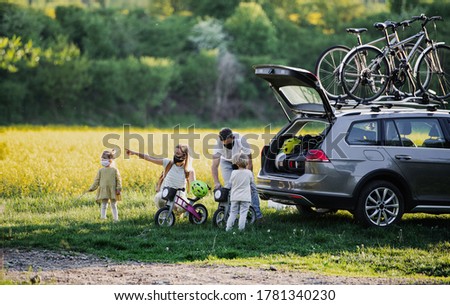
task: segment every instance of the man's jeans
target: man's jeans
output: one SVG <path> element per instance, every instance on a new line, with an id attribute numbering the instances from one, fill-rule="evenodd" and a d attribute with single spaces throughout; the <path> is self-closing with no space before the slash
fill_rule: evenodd
<path id="1" fill-rule="evenodd" d="M 256 215 L 256 219 L 259 219 L 263 217 L 260 207 L 260 202 L 258 193 L 256 187 L 255 183 L 251 183 L 250 185 L 251 189 L 251 195 L 252 205 L 255 211 Z M 220 161 L 220 165 L 225 187 L 230 188 L 230 181 L 232 170 L 232 164 L 230 161 L 226 161 L 222 159 Z"/>

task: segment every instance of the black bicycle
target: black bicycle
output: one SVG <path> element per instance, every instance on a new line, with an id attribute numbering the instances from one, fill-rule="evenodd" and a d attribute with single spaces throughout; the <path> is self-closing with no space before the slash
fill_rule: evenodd
<path id="1" fill-rule="evenodd" d="M 217 203 L 218 201 L 218 209 L 214 212 L 213 217 L 213 225 L 218 228 L 225 229 L 226 225 L 229 215 L 231 203 L 230 202 L 230 189 L 226 188 L 219 188 L 214 190 L 214 198 Z M 251 205 L 247 214 L 247 224 L 253 224 L 256 220 L 256 213 L 253 207 Z"/>
<path id="2" fill-rule="evenodd" d="M 450 96 L 450 79 L 448 74 L 450 70 L 450 48 L 442 42 L 435 42 L 430 39 L 426 27 L 427 23 L 442 20 L 441 16 L 427 17 L 423 14 L 401 23 L 391 22 L 377 23 L 373 26 L 385 33 L 386 46 L 382 49 L 373 46 L 365 45 L 357 47 L 349 52 L 343 60 L 340 66 L 339 76 L 345 93 L 351 98 L 358 102 L 367 102 L 375 100 L 391 88 L 390 93 L 394 93 L 399 96 L 415 96 L 420 94 L 430 96 L 436 99 L 444 99 Z M 396 29 L 400 26 L 407 26 L 417 20 L 421 20 L 422 31 L 405 39 L 396 39 L 390 41 L 388 32 L 390 28 L 396 36 Z M 424 49 L 420 46 L 424 42 L 428 46 Z"/>

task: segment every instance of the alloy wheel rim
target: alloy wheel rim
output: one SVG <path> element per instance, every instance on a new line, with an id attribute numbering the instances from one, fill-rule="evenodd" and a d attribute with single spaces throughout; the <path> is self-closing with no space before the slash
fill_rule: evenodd
<path id="1" fill-rule="evenodd" d="M 365 203 L 365 212 L 368 220 L 374 225 L 383 227 L 387 226 L 396 220 L 399 214 L 399 200 L 397 196 L 394 191 L 388 188 L 384 187 L 380 187 L 371 191 L 367 197 Z"/>

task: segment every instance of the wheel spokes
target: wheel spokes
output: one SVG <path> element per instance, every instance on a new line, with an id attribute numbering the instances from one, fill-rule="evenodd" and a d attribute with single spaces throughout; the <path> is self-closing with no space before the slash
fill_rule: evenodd
<path id="1" fill-rule="evenodd" d="M 366 214 L 369 220 L 374 224 L 378 226 L 387 226 L 395 220 L 398 215 L 399 211 L 399 204 L 397 195 L 391 189 L 387 188 L 377 188 L 372 191 L 367 198 L 365 206 Z"/>

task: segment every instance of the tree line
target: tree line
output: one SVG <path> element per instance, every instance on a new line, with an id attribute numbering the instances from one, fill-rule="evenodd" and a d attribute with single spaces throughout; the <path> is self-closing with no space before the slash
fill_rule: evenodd
<path id="1" fill-rule="evenodd" d="M 70 5 L 35 8 L 30 0 L 26 6 L 9 2 L 0 2 L 0 125 L 19 124 L 58 124 L 163 126 L 178 124 L 196 124 L 200 126 L 211 126 L 232 123 L 241 124 L 245 121 L 258 124 L 265 124 L 282 121 L 282 114 L 266 84 L 254 76 L 253 65 L 268 63 L 288 65 L 313 70 L 316 59 L 325 48 L 334 44 L 354 45 L 354 38 L 344 32 L 346 27 L 369 27 L 368 39 L 380 36 L 371 26 L 375 21 L 402 20 L 421 13 L 432 15 L 450 16 L 450 9 L 443 0 L 421 5 L 419 0 L 404 2 L 410 4 L 414 1 L 415 7 L 394 6 L 404 1 L 391 1 L 392 11 L 374 1 L 349 0 L 345 1 L 320 0 L 316 1 L 262 0 L 257 1 L 159 0 L 150 2 L 152 7 L 109 7 L 104 0 L 100 6 L 91 5 L 97 1 L 83 1 L 85 5 Z M 438 38 L 450 37 L 444 22 L 435 33 Z"/>

